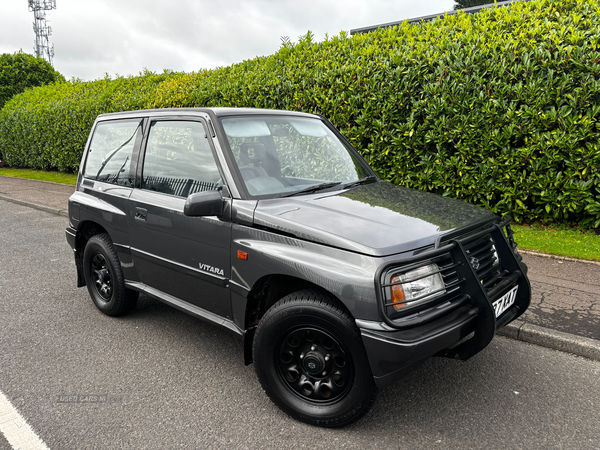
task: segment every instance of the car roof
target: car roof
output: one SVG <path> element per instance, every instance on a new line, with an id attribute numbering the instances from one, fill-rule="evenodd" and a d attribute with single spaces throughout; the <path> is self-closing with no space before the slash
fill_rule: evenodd
<path id="1" fill-rule="evenodd" d="M 175 108 L 153 109 L 144 110 L 126 111 L 102 114 L 97 117 L 101 120 L 130 117 L 151 117 L 187 115 L 194 115 L 194 113 L 206 113 L 213 117 L 235 116 L 242 115 L 290 115 L 306 117 L 320 117 L 314 114 L 292 111 L 270 109 L 248 108 L 213 107 L 209 108 Z"/>

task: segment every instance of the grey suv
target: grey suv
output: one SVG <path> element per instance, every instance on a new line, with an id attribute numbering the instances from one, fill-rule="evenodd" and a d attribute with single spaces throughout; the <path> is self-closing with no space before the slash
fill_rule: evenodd
<path id="1" fill-rule="evenodd" d="M 456 200 L 401 187 L 380 180 L 354 148 L 321 116 L 294 112 L 245 109 L 207 108 L 140 111 L 101 115 L 96 120 L 82 159 L 76 191 L 70 199 L 67 239 L 75 254 L 78 286 L 86 286 L 99 311 L 115 317 L 132 309 L 140 292 L 204 320 L 225 327 L 243 339 L 245 363 L 254 362 L 262 388 L 281 409 L 300 421 L 327 427 L 344 426 L 362 417 L 373 406 L 378 389 L 401 377 L 432 355 L 467 359 L 487 346 L 497 330 L 523 313 L 530 303 L 530 286 L 508 222 L 486 210 Z"/>

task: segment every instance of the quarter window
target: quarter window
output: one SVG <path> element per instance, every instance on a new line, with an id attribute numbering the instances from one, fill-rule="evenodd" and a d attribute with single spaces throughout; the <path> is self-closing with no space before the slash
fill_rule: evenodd
<path id="1" fill-rule="evenodd" d="M 142 188 L 180 197 L 186 197 L 194 193 L 203 191 L 216 190 L 222 185 L 219 171 L 211 150 L 204 126 L 201 122 L 183 121 L 161 121 L 152 123 L 143 165 Z"/>
<path id="2" fill-rule="evenodd" d="M 133 150 L 137 138 L 141 136 L 142 120 L 135 120 L 103 122 L 97 125 L 89 149 L 85 167 L 84 176 L 89 179 L 133 187 L 133 177 L 130 172 L 130 168 Z"/>

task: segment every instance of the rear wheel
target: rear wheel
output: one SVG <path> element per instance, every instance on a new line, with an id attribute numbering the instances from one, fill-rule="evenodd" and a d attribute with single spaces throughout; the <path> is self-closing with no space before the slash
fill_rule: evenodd
<path id="1" fill-rule="evenodd" d="M 357 328 L 350 315 L 333 300 L 315 291 L 306 290 L 292 294 L 277 302 L 263 317 L 256 332 L 253 345 L 253 354 L 257 375 L 267 395 L 284 411 L 296 419 L 310 424 L 327 427 L 338 427 L 348 425 L 365 415 L 374 403 L 377 393 L 364 347 Z"/>
<path id="2" fill-rule="evenodd" d="M 126 288 L 120 262 L 115 251 L 110 238 L 107 234 L 99 234 L 90 238 L 85 247 L 83 259 L 84 276 L 88 290 L 93 301 L 100 311 L 110 316 L 118 316 L 129 312 L 136 304 L 138 293 Z"/>

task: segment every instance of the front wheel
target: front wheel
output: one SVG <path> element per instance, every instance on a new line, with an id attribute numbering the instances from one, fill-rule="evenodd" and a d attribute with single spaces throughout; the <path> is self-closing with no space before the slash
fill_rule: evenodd
<path id="1" fill-rule="evenodd" d="M 274 403 L 295 419 L 314 425 L 329 427 L 341 427 L 356 421 L 369 411 L 375 400 L 377 392 L 364 347 L 357 328 L 352 318 L 333 300 L 315 291 L 307 290 L 288 295 L 270 308 L 261 320 L 254 337 L 253 354 L 257 375 L 264 390 Z"/>

